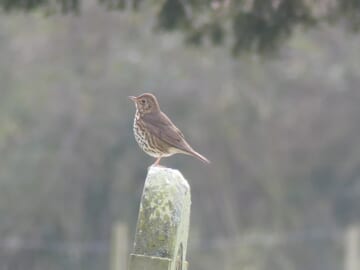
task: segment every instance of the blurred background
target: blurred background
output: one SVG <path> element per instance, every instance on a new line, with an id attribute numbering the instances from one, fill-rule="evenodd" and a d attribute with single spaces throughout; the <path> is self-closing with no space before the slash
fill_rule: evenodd
<path id="1" fill-rule="evenodd" d="M 179 169 L 189 181 L 192 189 L 192 208 L 188 255 L 190 269 L 205 270 L 225 269 L 270 270 L 359 270 L 360 172 L 360 38 L 357 31 L 360 27 L 360 5 L 358 1 L 281 1 L 174 1 L 69 0 L 59 1 L 12 1 L 0 0 L 0 268 L 6 270 L 114 269 L 111 259 L 115 227 L 119 224 L 126 230 L 123 247 L 125 253 L 131 250 L 142 189 L 148 166 L 155 161 L 139 149 L 133 137 L 132 126 L 135 107 L 126 97 L 152 91 L 157 96 L 163 109 L 183 132 L 194 148 L 212 161 L 209 167 L 190 157 L 179 155 L 164 159 L 162 165 Z"/>

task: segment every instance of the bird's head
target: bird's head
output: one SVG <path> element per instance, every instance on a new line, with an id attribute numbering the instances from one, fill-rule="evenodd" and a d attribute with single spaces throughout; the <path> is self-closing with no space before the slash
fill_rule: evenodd
<path id="1" fill-rule="evenodd" d="M 159 103 L 154 95 L 150 93 L 145 93 L 136 97 L 134 96 L 129 96 L 129 100 L 130 98 L 135 104 L 136 108 L 141 114 L 145 114 L 155 112 L 160 111 Z"/>

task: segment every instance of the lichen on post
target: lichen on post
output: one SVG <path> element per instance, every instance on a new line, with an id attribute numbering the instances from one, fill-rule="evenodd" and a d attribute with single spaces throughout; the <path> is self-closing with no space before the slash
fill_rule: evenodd
<path id="1" fill-rule="evenodd" d="M 150 167 L 148 172 L 143 191 L 140 207 L 134 243 L 133 252 L 130 256 L 129 270 L 134 270 L 142 269 L 150 270 L 183 270 L 187 269 L 187 263 L 185 262 L 189 225 L 191 199 L 190 198 L 190 187 L 187 181 L 178 170 L 161 167 Z"/>

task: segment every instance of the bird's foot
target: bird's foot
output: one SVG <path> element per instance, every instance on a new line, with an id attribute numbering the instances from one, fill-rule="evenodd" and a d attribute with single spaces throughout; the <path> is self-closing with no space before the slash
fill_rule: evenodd
<path id="1" fill-rule="evenodd" d="M 155 162 L 150 166 L 153 167 L 151 166 L 165 167 L 159 164 L 159 163 L 161 159 L 161 157 L 157 158 Z"/>

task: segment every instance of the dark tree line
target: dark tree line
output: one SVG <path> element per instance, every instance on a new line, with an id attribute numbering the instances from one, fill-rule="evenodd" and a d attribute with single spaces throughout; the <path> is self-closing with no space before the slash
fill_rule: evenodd
<path id="1" fill-rule="evenodd" d="M 327 23 L 344 22 L 352 31 L 358 31 L 360 27 L 360 1 L 356 0 L 319 1 L 289 0 L 266 1 L 262 0 L 215 0 L 211 1 L 197 0 L 172 0 L 147 2 L 143 0 L 98 0 L 100 4 L 110 9 L 126 10 L 130 9 L 135 10 L 152 6 L 157 10 L 157 29 L 172 31 L 178 30 L 185 34 L 185 39 L 188 43 L 200 45 L 207 41 L 215 45 L 229 44 L 233 53 L 237 54 L 244 51 L 258 52 L 262 53 L 272 51 L 284 40 L 288 38 L 297 27 L 312 27 L 323 22 Z M 41 7 L 50 12 L 75 13 L 79 14 L 81 10 L 81 0 L 0 0 L 0 4 L 5 11 L 21 10 L 30 11 Z"/>

